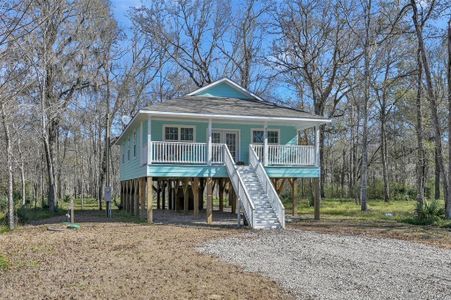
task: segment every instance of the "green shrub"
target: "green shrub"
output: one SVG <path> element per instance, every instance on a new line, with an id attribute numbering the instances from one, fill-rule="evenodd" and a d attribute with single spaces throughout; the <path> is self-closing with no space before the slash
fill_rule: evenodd
<path id="1" fill-rule="evenodd" d="M 437 200 L 433 200 L 432 202 L 424 201 L 423 204 L 419 203 L 417 205 L 414 216 L 413 223 L 420 225 L 430 225 L 439 223 L 444 217 L 445 210 L 444 209 Z"/>

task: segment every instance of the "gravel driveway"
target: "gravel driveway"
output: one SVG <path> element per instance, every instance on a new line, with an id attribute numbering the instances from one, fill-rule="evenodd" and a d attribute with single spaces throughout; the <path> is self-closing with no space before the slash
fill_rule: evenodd
<path id="1" fill-rule="evenodd" d="M 225 261 L 242 266 L 247 271 L 262 273 L 278 282 L 291 293 L 300 299 L 451 299 L 451 251 L 398 240 L 371 238 L 359 236 L 340 236 L 288 229 L 283 231 L 269 231 L 251 232 L 239 237 L 231 237 L 217 240 L 204 245 L 199 250 L 219 257 Z"/>

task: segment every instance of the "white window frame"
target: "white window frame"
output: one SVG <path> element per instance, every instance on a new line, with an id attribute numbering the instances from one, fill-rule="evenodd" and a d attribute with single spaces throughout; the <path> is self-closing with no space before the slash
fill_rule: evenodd
<path id="1" fill-rule="evenodd" d="M 136 158 L 137 154 L 137 133 L 136 128 L 133 132 L 133 158 Z"/>
<path id="2" fill-rule="evenodd" d="M 268 128 L 267 130 L 268 132 L 273 131 L 278 132 L 278 139 L 277 143 L 270 143 L 268 138 L 268 145 L 280 145 L 281 136 L 280 129 L 276 128 Z M 256 144 L 263 145 L 264 143 L 265 142 L 259 143 L 254 143 L 253 139 L 253 135 L 254 131 L 263 131 L 264 133 L 264 128 L 253 128 L 251 129 L 251 133 L 250 140 L 251 144 Z"/>
<path id="3" fill-rule="evenodd" d="M 162 137 L 163 141 L 172 142 L 180 142 L 195 143 L 196 141 L 196 126 L 190 125 L 178 125 L 164 124 L 163 126 L 162 133 Z M 167 127 L 172 128 L 177 128 L 178 130 L 178 140 L 167 140 L 166 138 L 165 131 Z M 193 129 L 193 139 L 192 141 L 182 140 L 181 139 L 181 128 L 188 128 Z"/>
<path id="4" fill-rule="evenodd" d="M 130 152 L 131 148 L 130 150 L 131 146 L 131 140 L 130 136 L 128 136 L 127 143 L 127 161 L 129 161 L 131 156 L 130 155 L 131 153 Z"/>

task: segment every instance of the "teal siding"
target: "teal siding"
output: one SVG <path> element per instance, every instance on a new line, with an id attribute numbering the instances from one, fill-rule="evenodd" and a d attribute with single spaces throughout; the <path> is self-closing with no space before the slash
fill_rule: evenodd
<path id="1" fill-rule="evenodd" d="M 320 169 L 317 167 L 265 167 L 265 169 L 269 177 L 274 178 L 316 178 L 320 177 Z"/>
<path id="2" fill-rule="evenodd" d="M 147 121 L 144 121 L 135 123 L 128 131 L 130 134 L 124 137 L 121 148 L 120 180 L 126 180 L 145 176 L 164 177 L 227 177 L 226 169 L 222 166 L 201 166 L 179 165 L 152 165 L 147 167 L 142 164 L 141 156 L 143 152 L 142 146 L 147 144 Z M 151 122 L 152 134 L 152 140 L 157 141 L 163 141 L 163 125 L 175 125 L 179 126 L 184 125 L 195 127 L 195 142 L 207 142 L 207 135 L 208 121 L 202 121 L 183 120 L 175 121 L 157 120 L 153 119 Z M 223 129 L 238 130 L 240 143 L 239 152 L 239 159 L 248 165 L 249 155 L 248 148 L 251 141 L 251 129 L 263 129 L 263 124 L 245 124 L 217 123 L 213 121 L 212 125 L 213 129 Z M 267 167 L 268 176 L 276 178 L 291 177 L 319 177 L 319 169 L 314 167 L 310 168 L 276 167 Z M 280 144 L 297 144 L 297 131 L 295 127 L 289 126 L 268 126 L 268 129 L 278 129 L 280 132 Z M 130 148 L 130 160 L 127 159 L 127 145 L 129 136 L 131 144 L 133 144 L 133 131 L 136 130 L 138 138 L 137 143 L 137 155 L 133 158 L 133 145 Z M 125 153 L 125 162 L 122 164 L 122 153 Z M 142 132 L 141 139 L 139 138 L 141 122 L 142 124 Z"/>
<path id="3" fill-rule="evenodd" d="M 240 145 L 239 150 L 239 160 L 247 164 L 249 160 L 249 145 L 251 142 L 251 129 L 263 129 L 263 124 L 243 124 L 221 123 L 212 122 L 212 129 L 223 129 L 238 130 L 239 132 Z M 181 126 L 179 125 L 194 126 L 195 128 L 195 142 L 207 143 L 207 135 L 208 121 L 173 121 L 153 120 L 151 124 L 152 130 L 152 140 L 157 141 L 163 141 L 163 129 L 164 125 L 174 125 Z M 278 129 L 280 132 L 280 144 L 297 144 L 297 129 L 292 126 L 268 126 L 268 129 Z"/>
<path id="4" fill-rule="evenodd" d="M 205 90 L 204 91 L 197 94 L 195 94 L 201 96 L 218 97 L 226 97 L 242 99 L 251 99 L 250 95 L 245 94 L 223 82 L 216 85 Z"/>
<path id="5" fill-rule="evenodd" d="M 141 160 L 142 150 L 141 148 L 143 144 L 139 138 L 140 133 L 139 122 L 137 122 L 128 130 L 128 134 L 124 137 L 124 141 L 121 145 L 120 176 L 120 180 L 127 180 L 141 177 L 146 176 L 146 166 L 141 164 Z M 136 129 L 137 136 L 136 151 L 136 156 L 133 155 L 133 133 Z M 128 141 L 130 137 L 130 159 L 128 159 L 127 153 Z M 124 154 L 125 162 L 122 161 L 122 154 Z"/>
<path id="6" fill-rule="evenodd" d="M 220 177 L 224 178 L 228 177 L 228 175 L 225 166 L 208 166 L 174 165 L 155 165 L 157 164 L 148 166 L 148 176 L 157 177 Z"/>

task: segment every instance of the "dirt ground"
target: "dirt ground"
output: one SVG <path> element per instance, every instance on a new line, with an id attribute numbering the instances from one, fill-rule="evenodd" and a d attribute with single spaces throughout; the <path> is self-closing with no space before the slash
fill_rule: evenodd
<path id="1" fill-rule="evenodd" d="M 317 221 L 311 220 L 293 221 L 288 227 L 303 230 L 342 235 L 361 235 L 379 238 L 387 238 L 403 240 L 415 242 L 446 249 L 451 249 L 451 229 L 441 228 L 434 226 L 417 226 L 395 222 L 371 222 L 347 220 L 326 220 Z"/>
<path id="2" fill-rule="evenodd" d="M 9 267 L 5 270 L 0 270 L 0 294 L 2 299 L 152 299 L 289 299 L 293 297 L 283 291 L 274 281 L 253 273 L 248 273 L 237 267 L 227 264 L 207 255 L 200 254 L 194 249 L 206 241 L 242 233 L 246 230 L 199 227 L 185 227 L 173 225 L 152 225 L 117 223 L 103 223 L 99 219 L 89 223 L 82 223 L 80 231 L 47 231 L 48 225 L 29 226 L 23 227 L 12 233 L 0 235 L 0 254 L 9 261 Z"/>

